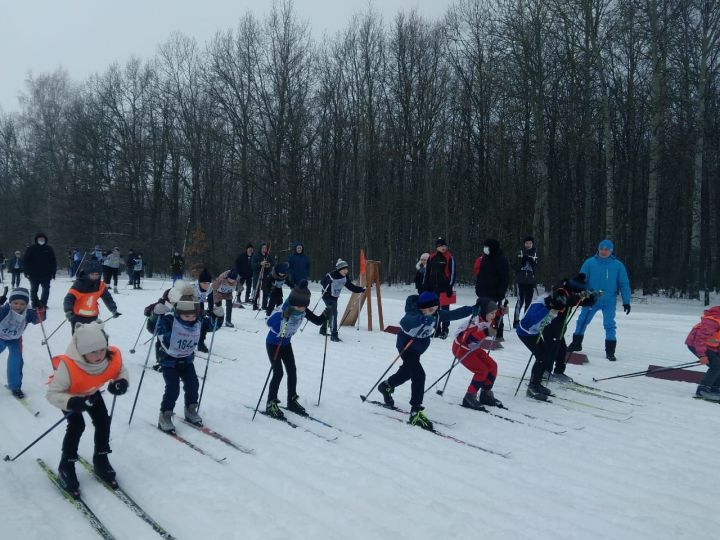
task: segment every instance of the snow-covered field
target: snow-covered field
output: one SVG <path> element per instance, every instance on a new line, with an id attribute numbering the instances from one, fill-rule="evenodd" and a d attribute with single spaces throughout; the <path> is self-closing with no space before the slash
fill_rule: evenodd
<path id="1" fill-rule="evenodd" d="M 555 387 L 557 395 L 586 405 L 559 400 L 548 405 L 512 395 L 530 354 L 509 329 L 504 350 L 493 353 L 500 367 L 495 393 L 511 411 L 501 411 L 530 425 L 512 423 L 458 406 L 471 376 L 462 366 L 454 371 L 444 396 L 426 393 L 426 412 L 431 419 L 455 425 L 438 428 L 463 440 L 510 455 L 507 459 L 447 440 L 385 417 L 394 414 L 359 400 L 395 357 L 395 336 L 377 331 L 360 330 L 342 328 L 343 343 L 329 343 L 321 405 L 316 407 L 325 341 L 313 324 L 293 338 L 301 400 L 311 414 L 347 432 L 343 433 L 287 414 L 299 424 L 336 441 L 331 442 L 260 415 L 251 423 L 252 411 L 268 371 L 263 317 L 248 309 L 234 310 L 235 330 L 221 329 L 214 344 L 219 363 L 211 363 L 201 409 L 205 424 L 256 452 L 248 456 L 177 422 L 178 433 L 226 461 L 218 464 L 155 429 L 163 385 L 162 375 L 147 371 L 131 427 L 127 422 L 148 347 L 145 331 L 135 354 L 129 353 L 143 321 L 142 308 L 160 295 L 160 281 L 146 280 L 142 292 L 122 288 L 116 298 L 122 317 L 107 324 L 112 343 L 120 346 L 132 377 L 130 392 L 116 401 L 110 456 L 121 485 L 173 535 L 183 539 L 471 539 L 666 539 L 719 537 L 717 445 L 720 426 L 718 405 L 692 399 L 694 385 L 642 377 L 601 382 L 602 388 L 625 395 L 615 401 Z M 618 362 L 604 360 L 601 315 L 589 327 L 584 343 L 591 363 L 568 367 L 567 373 L 579 382 L 593 385 L 592 378 L 645 369 L 650 363 L 668 365 L 693 360 L 682 341 L 703 310 L 699 302 L 659 301 L 635 305 L 629 317 L 618 311 Z M 34 461 L 38 456 L 56 468 L 63 434 L 62 426 L 13 463 L 2 463 L 0 539 L 90 539 L 98 537 L 79 512 L 63 499 Z M 37 326 L 25 333 L 24 391 L 40 414 L 36 419 L 6 392 L 0 392 L 0 453 L 14 455 L 58 419 L 60 413 L 44 399 L 45 383 L 52 369 Z M 159 536 L 78 466 L 83 497 L 117 538 L 151 539 Z M 435 340 L 422 360 L 429 384 L 451 365 L 450 341 Z M 398 324 L 409 288 L 383 288 L 384 324 Z M 70 280 L 54 281 L 46 326 L 48 333 L 62 321 L 61 302 Z M 67 324 L 49 343 L 54 354 L 63 352 L 70 335 Z M 80 452 L 88 458 L 92 453 L 92 425 L 87 426 Z M 408 408 L 409 382 L 395 391 L 396 405 Z M 459 301 L 475 302 L 470 288 L 460 290 Z M 350 296 L 346 290 L 341 297 L 341 312 Z M 196 367 L 201 374 L 206 362 L 197 358 Z M 314 305 L 320 288 L 312 283 Z M 279 398 L 286 399 L 284 380 Z M 175 411 L 182 414 L 182 396 Z"/>

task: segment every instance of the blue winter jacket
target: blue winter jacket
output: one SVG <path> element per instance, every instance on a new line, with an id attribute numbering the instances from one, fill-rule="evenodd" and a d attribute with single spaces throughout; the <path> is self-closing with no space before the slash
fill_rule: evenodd
<path id="1" fill-rule="evenodd" d="M 602 290 L 603 294 L 598 299 L 596 304 L 600 306 L 614 304 L 616 301 L 616 296 L 619 290 L 621 294 L 623 304 L 630 304 L 631 298 L 631 293 L 629 279 L 625 266 L 613 255 L 603 259 L 598 254 L 587 259 L 583 264 L 579 271 L 587 276 L 588 283 L 588 287 L 593 290 Z"/>
<path id="2" fill-rule="evenodd" d="M 299 254 L 294 251 L 288 258 L 289 271 L 288 275 L 290 283 L 294 285 L 299 283 L 303 280 L 309 279 L 310 263 L 308 256 L 304 252 L 304 246 L 303 248 L 303 252 Z M 297 244 L 301 246 L 303 244 Z"/>
<path id="3" fill-rule="evenodd" d="M 283 312 L 286 308 L 290 307 L 288 301 L 279 306 L 266 321 L 269 331 L 266 337 L 266 344 L 273 345 L 277 345 L 281 342 L 281 346 L 286 346 L 290 344 L 293 336 L 306 318 L 315 325 L 322 325 L 326 320 L 325 315 L 315 315 L 309 308 L 302 312 L 293 309 L 288 319 L 283 318 Z M 282 339 L 280 336 L 281 331 L 284 326 L 284 333 Z"/>
<path id="4" fill-rule="evenodd" d="M 437 310 L 434 315 L 424 315 L 417 306 L 418 295 L 410 295 L 406 300 L 405 309 L 405 313 L 400 322 L 401 331 L 398 335 L 396 342 L 396 346 L 398 350 L 402 350 L 410 339 L 414 339 L 414 343 L 413 348 L 417 354 L 421 354 L 428 348 L 432 336 L 439 322 L 451 321 L 469 317 L 473 312 L 473 306 L 466 306 L 458 308 L 454 310 Z"/>

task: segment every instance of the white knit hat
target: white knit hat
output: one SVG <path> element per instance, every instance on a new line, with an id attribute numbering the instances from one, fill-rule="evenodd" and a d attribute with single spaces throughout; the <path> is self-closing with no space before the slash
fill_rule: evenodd
<path id="1" fill-rule="evenodd" d="M 340 258 L 339 258 L 336 263 L 336 270 L 340 270 L 344 268 L 348 268 L 349 266 L 347 262 Z"/>
<path id="2" fill-rule="evenodd" d="M 108 348 L 108 337 L 104 330 L 104 325 L 99 322 L 95 321 L 85 324 L 77 323 L 75 327 L 75 332 L 72 339 L 78 352 L 83 355 L 102 349 Z"/>
<path id="3" fill-rule="evenodd" d="M 181 280 L 178 280 L 168 294 L 168 299 L 170 303 L 175 304 L 179 301 L 182 296 L 191 296 L 195 297 L 196 292 L 193 283 Z"/>

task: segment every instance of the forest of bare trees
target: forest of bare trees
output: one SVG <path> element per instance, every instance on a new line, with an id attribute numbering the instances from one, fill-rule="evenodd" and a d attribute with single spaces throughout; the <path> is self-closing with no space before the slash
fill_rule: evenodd
<path id="1" fill-rule="evenodd" d="M 706 0 L 458 0 L 442 20 L 430 21 L 411 11 L 386 21 L 370 10 L 355 16 L 339 34 L 318 40 L 289 3 L 279 3 L 264 20 L 248 14 L 231 30 L 219 31 L 210 42 L 201 44 L 181 34 L 170 35 L 152 59 L 131 59 L 79 83 L 63 71 L 36 75 L 28 81 L 18 111 L 0 115 L 0 249 L 6 252 L 25 246 L 36 230 L 47 231 L 57 251 L 73 245 L 133 246 L 165 261 L 174 248 L 186 248 L 217 271 L 228 267 L 248 240 L 271 240 L 277 250 L 304 240 L 317 278 L 338 257 L 353 258 L 360 247 L 383 264 L 383 279 L 409 282 L 418 253 L 432 249 L 434 237 L 444 235 L 458 260 L 461 279 L 467 279 L 485 237 L 497 237 L 512 256 L 526 233 L 536 236 L 545 281 L 576 270 L 604 236 L 614 240 L 618 256 L 627 264 L 634 287 L 681 290 L 695 296 L 700 289 L 720 286 L 720 193 L 720 1 Z"/>

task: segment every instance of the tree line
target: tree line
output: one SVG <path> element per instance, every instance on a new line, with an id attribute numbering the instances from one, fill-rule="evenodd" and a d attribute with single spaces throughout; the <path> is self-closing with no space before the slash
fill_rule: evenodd
<path id="1" fill-rule="evenodd" d="M 428 20 L 416 11 L 401 12 L 387 22 L 371 9 L 355 15 L 337 35 L 316 39 L 289 1 L 276 3 L 265 19 L 247 13 L 234 29 L 221 31 L 205 44 L 175 33 L 147 60 L 132 58 L 78 83 L 62 70 L 29 78 L 18 111 L 0 115 L 0 228 L 5 251 L 25 243 L 36 230 L 48 231 L 53 245 L 122 245 L 169 259 L 173 249 L 185 249 L 217 271 L 226 268 L 250 239 L 271 241 L 276 252 L 295 240 L 305 242 L 316 279 L 338 257 L 352 259 L 362 246 L 369 258 L 381 260 L 384 280 L 410 282 L 418 255 L 433 248 L 435 236 L 444 236 L 458 259 L 460 279 L 466 279 L 486 237 L 498 238 L 511 260 L 525 235 L 534 234 L 541 258 L 540 272 L 544 282 L 575 271 L 603 237 L 612 238 L 635 286 L 645 290 L 674 289 L 696 296 L 701 288 L 719 286 L 720 89 L 719 76 L 720 3 L 706 0 L 458 0 L 441 20 Z"/>

